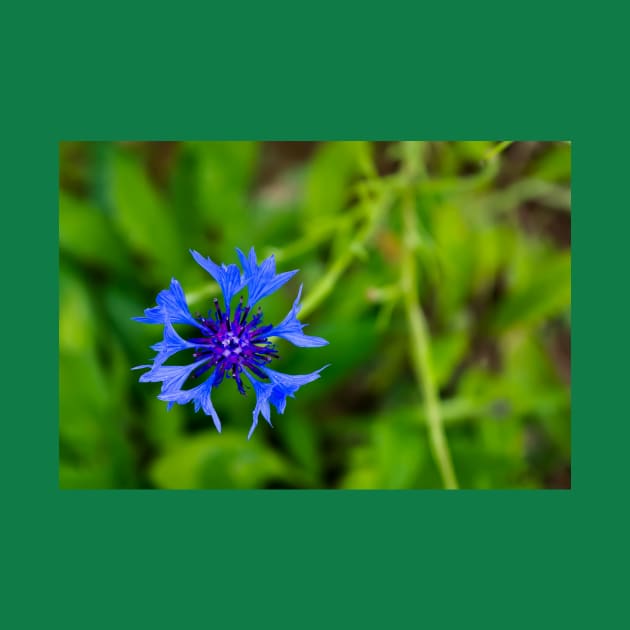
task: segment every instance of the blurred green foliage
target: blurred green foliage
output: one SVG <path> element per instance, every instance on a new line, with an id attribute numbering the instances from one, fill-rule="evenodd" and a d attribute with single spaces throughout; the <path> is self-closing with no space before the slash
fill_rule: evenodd
<path id="1" fill-rule="evenodd" d="M 442 420 L 461 488 L 570 487 L 570 144 L 518 142 L 493 156 L 494 142 L 371 143 L 363 142 L 291 143 L 222 142 L 64 143 L 60 144 L 60 296 L 59 319 L 60 369 L 60 486 L 69 488 L 441 488 L 427 430 L 427 411 L 410 362 L 410 338 L 398 282 L 406 233 L 400 215 L 401 172 L 406 158 L 419 172 L 411 184 L 418 230 L 413 246 L 419 271 L 418 290 L 429 333 L 432 366 Z M 175 276 L 185 289 L 193 312 L 207 310 L 217 288 L 187 253 L 191 247 L 218 261 L 236 262 L 234 248 L 254 245 L 260 257 L 276 253 L 279 271 L 299 268 L 301 273 L 265 304 L 265 321 L 278 322 L 290 307 L 300 282 L 304 283 L 304 317 L 309 333 L 329 339 L 329 347 L 299 350 L 282 341 L 278 370 L 303 374 L 331 362 L 331 367 L 289 401 L 284 415 L 272 413 L 273 429 L 262 423 L 247 442 L 253 402 L 226 382 L 212 397 L 225 429 L 217 435 L 208 417 L 177 405 L 169 412 L 157 398 L 159 384 L 140 384 L 131 368 L 152 358 L 149 346 L 160 339 L 160 327 L 141 325 L 130 320 L 154 303 L 156 294 Z"/>

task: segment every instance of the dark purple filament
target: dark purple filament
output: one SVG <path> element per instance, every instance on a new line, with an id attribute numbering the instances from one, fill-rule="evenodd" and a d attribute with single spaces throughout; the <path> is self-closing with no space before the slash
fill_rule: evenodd
<path id="1" fill-rule="evenodd" d="M 214 298 L 215 314 L 208 313 L 208 319 L 197 314 L 196 318 L 203 325 L 207 332 L 207 336 L 192 339 L 189 341 L 205 346 L 196 350 L 192 357 L 200 359 L 205 357 L 209 360 L 193 372 L 192 378 L 196 378 L 216 365 L 216 374 L 214 378 L 213 387 L 219 386 L 225 376 L 234 378 L 240 393 L 246 394 L 241 377 L 244 367 L 262 380 L 267 380 L 267 376 L 260 368 L 279 356 L 274 345 L 265 337 L 273 327 L 272 325 L 260 326 L 263 316 L 260 306 L 250 322 L 246 322 L 250 311 L 250 306 L 244 307 L 242 296 L 231 320 L 229 306 L 224 314 L 221 310 L 218 299 Z"/>

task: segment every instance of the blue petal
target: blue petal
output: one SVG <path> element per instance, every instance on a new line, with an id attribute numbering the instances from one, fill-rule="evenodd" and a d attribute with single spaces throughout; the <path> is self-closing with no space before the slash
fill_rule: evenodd
<path id="1" fill-rule="evenodd" d="M 165 366 L 158 364 L 154 364 L 149 371 L 141 375 L 139 379 L 140 382 L 162 382 L 161 394 L 179 391 L 194 369 L 205 363 L 209 359 L 205 358 L 201 360 L 186 366 Z M 149 366 L 138 366 L 136 369 Z"/>
<path id="2" fill-rule="evenodd" d="M 275 275 L 275 259 L 273 255 L 266 259 L 259 266 L 254 248 L 251 247 L 248 258 L 238 247 L 236 250 L 243 269 L 244 270 L 249 294 L 248 304 L 251 308 L 259 301 L 274 292 L 286 283 L 298 270 L 290 271 Z"/>
<path id="3" fill-rule="evenodd" d="M 172 278 L 169 289 L 161 290 L 156 299 L 157 306 L 144 310 L 145 316 L 132 318 L 140 323 L 156 324 L 163 324 L 165 315 L 172 324 L 189 324 L 197 327 L 203 330 L 203 326 L 192 317 L 189 310 L 182 287 L 176 279 Z"/>
<path id="4" fill-rule="evenodd" d="M 178 335 L 167 318 L 164 323 L 164 336 L 162 341 L 150 347 L 159 353 L 154 360 L 154 365 L 161 365 L 176 353 L 182 350 L 204 347 L 202 344 L 196 344 L 188 342 Z"/>
<path id="5" fill-rule="evenodd" d="M 173 390 L 161 393 L 158 397 L 161 400 L 169 402 L 170 407 L 174 402 L 183 405 L 193 401 L 196 413 L 201 407 L 206 415 L 210 415 L 218 432 L 221 432 L 221 422 L 211 400 L 211 395 L 216 371 L 208 377 L 208 379 L 196 387 L 190 390 Z"/>
<path id="6" fill-rule="evenodd" d="M 248 440 L 250 439 L 258 423 L 259 414 L 261 413 L 270 426 L 273 426 L 270 420 L 270 408 L 268 400 L 272 392 L 273 385 L 268 383 L 262 383 L 254 378 L 246 372 L 245 373 L 247 377 L 253 385 L 256 396 L 256 405 L 253 411 L 253 420 L 252 425 L 248 434 Z"/>
<path id="7" fill-rule="evenodd" d="M 219 266 L 210 259 L 209 257 L 205 258 L 196 251 L 191 249 L 190 251 L 195 261 L 211 275 L 219 285 L 222 291 L 224 297 L 226 309 L 227 310 L 234 295 L 244 287 L 247 279 L 241 273 L 237 266 L 233 264 L 227 265 L 223 264 Z"/>
<path id="8" fill-rule="evenodd" d="M 281 373 L 265 367 L 261 368 L 269 377 L 273 387 L 269 400 L 276 408 L 279 413 L 283 413 L 286 406 L 286 398 L 295 396 L 300 387 L 319 378 L 320 372 L 330 365 L 326 365 L 318 370 L 306 375 L 292 375 Z"/>
<path id="9" fill-rule="evenodd" d="M 286 402 L 287 394 L 281 388 L 275 387 L 272 392 L 270 398 L 270 402 L 275 406 L 278 413 L 283 414 L 286 407 Z"/>
<path id="10" fill-rule="evenodd" d="M 266 336 L 274 336 L 282 338 L 287 340 L 296 346 L 303 347 L 320 347 L 328 344 L 329 342 L 322 338 L 303 334 L 302 329 L 306 326 L 298 321 L 297 314 L 300 309 L 300 299 L 303 287 L 300 284 L 299 292 L 291 310 L 282 322 L 273 328 Z"/>

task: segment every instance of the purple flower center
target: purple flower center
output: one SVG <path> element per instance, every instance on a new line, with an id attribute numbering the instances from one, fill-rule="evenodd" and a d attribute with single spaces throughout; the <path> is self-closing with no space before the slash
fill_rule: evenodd
<path id="1" fill-rule="evenodd" d="M 278 358 L 276 347 L 265 337 L 273 327 L 272 325 L 260 326 L 263 316 L 260 306 L 250 321 L 248 319 L 250 307 L 243 307 L 242 296 L 231 318 L 229 306 L 224 314 L 221 310 L 218 299 L 214 299 L 215 313 L 208 312 L 208 319 L 197 314 L 196 318 L 206 330 L 207 336 L 191 339 L 190 341 L 201 346 L 194 352 L 193 357 L 198 360 L 206 357 L 207 361 L 193 372 L 192 378 L 196 378 L 216 365 L 213 387 L 219 386 L 225 376 L 234 378 L 240 393 L 244 395 L 245 391 L 241 377 L 245 368 L 261 379 L 268 380 L 267 376 L 260 368 L 266 365 L 274 358 Z"/>

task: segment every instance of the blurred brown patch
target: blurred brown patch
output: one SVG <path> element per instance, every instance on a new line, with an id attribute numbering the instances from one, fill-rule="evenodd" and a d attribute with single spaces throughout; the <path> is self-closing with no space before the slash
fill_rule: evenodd
<path id="1" fill-rule="evenodd" d="M 520 224 L 526 232 L 540 236 L 547 236 L 559 249 L 569 249 L 571 245 L 571 213 L 566 211 L 550 208 L 538 202 L 532 201 L 520 206 L 518 210 L 518 216 Z"/>
<path id="2" fill-rule="evenodd" d="M 273 181 L 283 172 L 303 163 L 308 161 L 320 143 L 316 141 L 268 141 L 262 142 L 258 173 L 253 185 L 255 189 L 264 186 Z"/>

